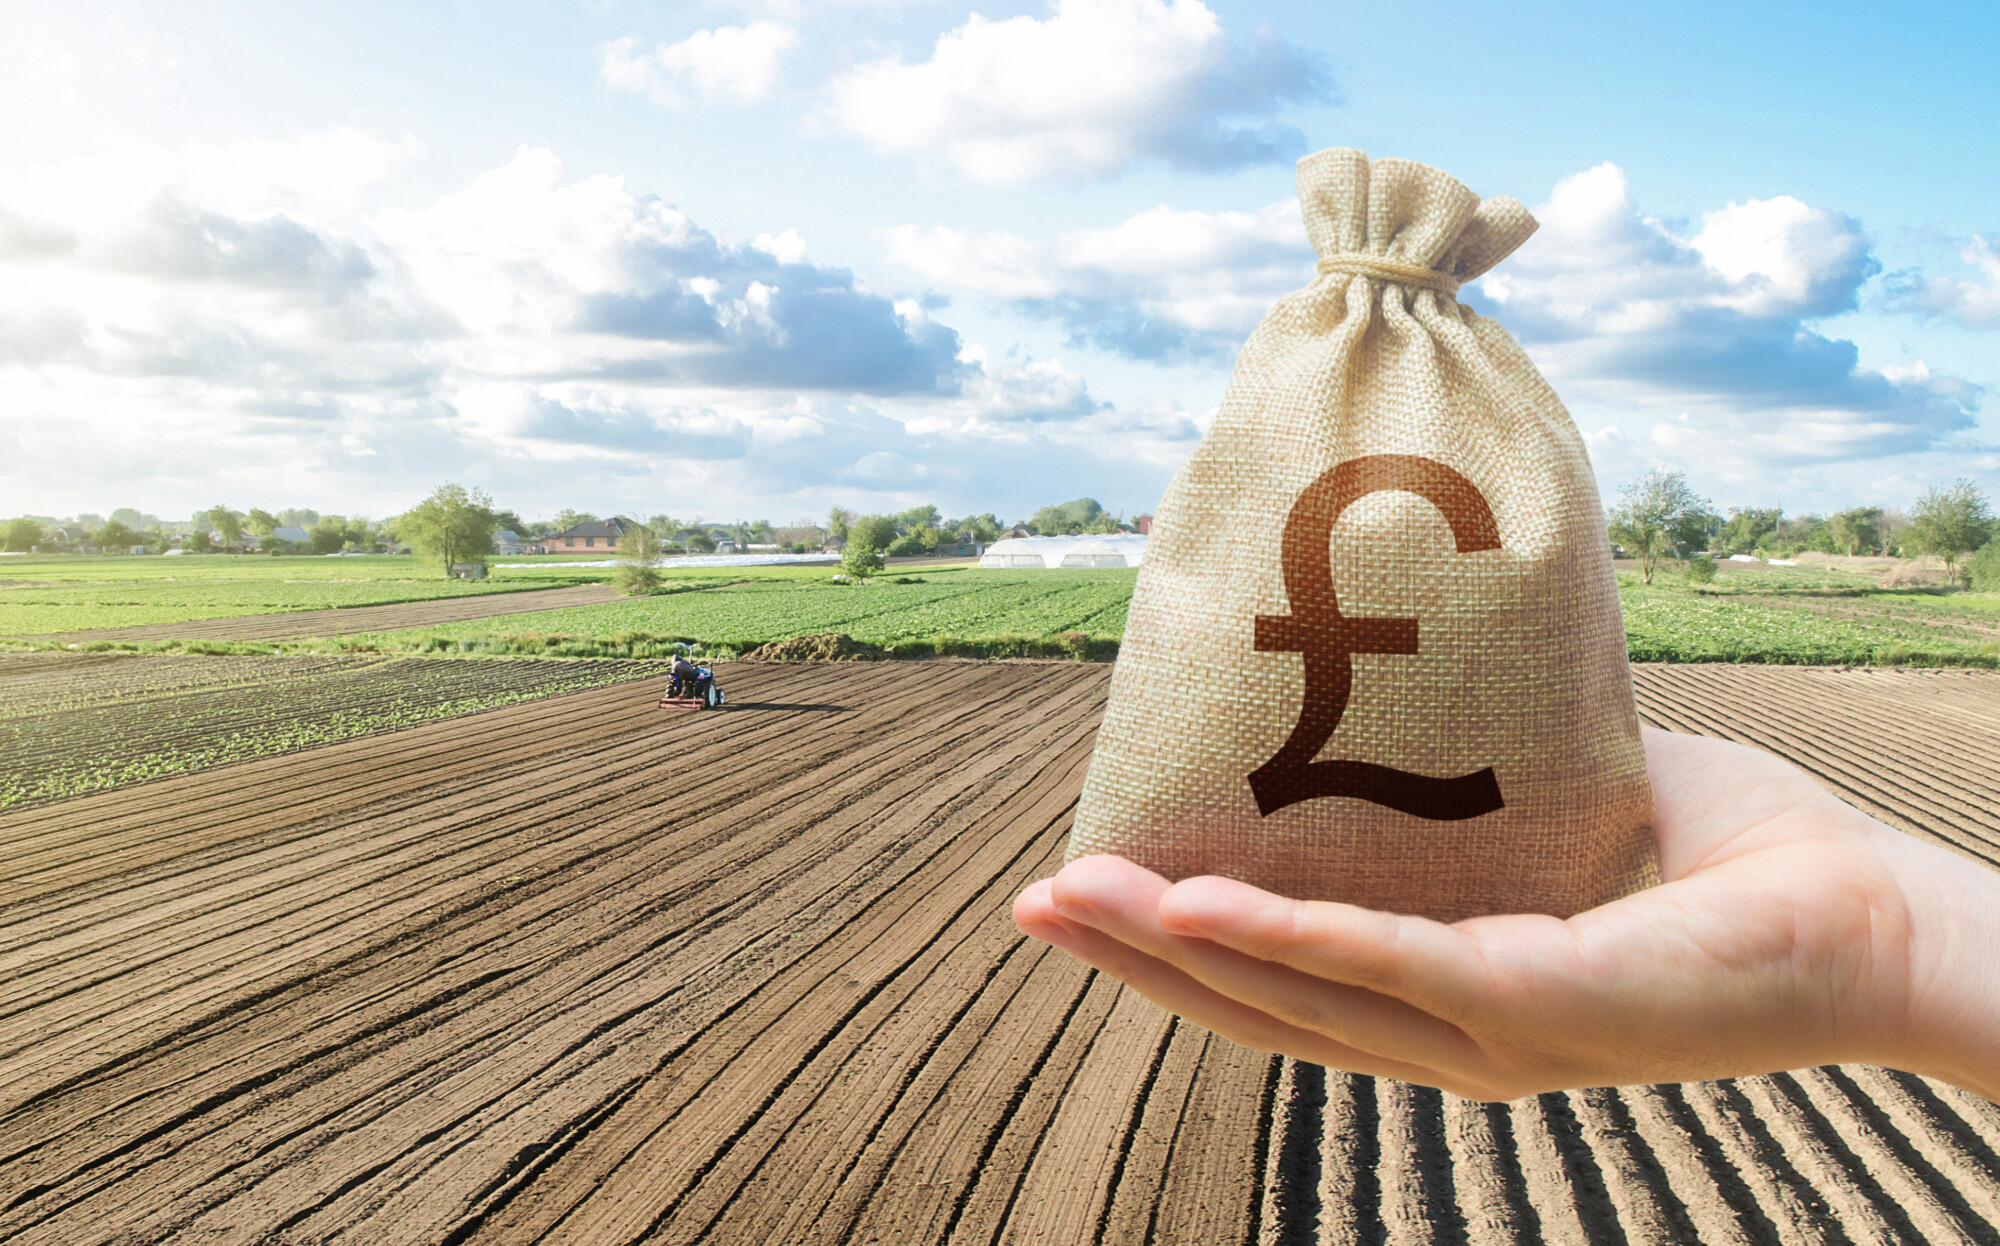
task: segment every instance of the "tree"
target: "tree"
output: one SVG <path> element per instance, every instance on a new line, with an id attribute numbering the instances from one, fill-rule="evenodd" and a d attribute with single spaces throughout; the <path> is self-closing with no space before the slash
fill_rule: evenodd
<path id="1" fill-rule="evenodd" d="M 849 546 L 857 545 L 880 552 L 886 549 L 897 537 L 895 519 L 885 515 L 871 515 L 856 519 L 849 523 L 847 541 Z"/>
<path id="2" fill-rule="evenodd" d="M 395 520 L 398 536 L 425 554 L 441 561 L 448 577 L 454 564 L 481 561 L 490 553 L 497 525 L 488 493 L 451 483 L 441 485 L 430 497 Z"/>
<path id="3" fill-rule="evenodd" d="M 926 504 L 911 508 L 892 517 L 899 528 L 907 532 L 923 527 L 939 527 L 943 521 L 936 505 Z"/>
<path id="4" fill-rule="evenodd" d="M 894 539 L 885 551 L 888 555 L 901 557 L 927 555 L 935 552 L 945 538 L 945 534 L 935 527 L 921 526 Z"/>
<path id="5" fill-rule="evenodd" d="M 558 511 L 553 521 L 559 531 L 566 531 L 582 523 L 594 521 L 597 517 L 593 513 L 565 508 Z"/>
<path id="6" fill-rule="evenodd" d="M 4 536 L 4 549 L 13 552 L 27 552 L 47 538 L 41 524 L 32 519 L 23 517 L 14 519 L 7 524 Z"/>
<path id="7" fill-rule="evenodd" d="M 1892 508 L 1883 511 L 1878 524 L 1878 550 L 1885 557 L 1899 557 L 1902 544 L 1907 534 L 1909 523 L 1906 513 L 1898 509 Z"/>
<path id="8" fill-rule="evenodd" d="M 843 573 L 858 581 L 863 581 L 885 567 L 885 561 L 881 550 L 850 539 L 844 548 L 840 565 Z"/>
<path id="9" fill-rule="evenodd" d="M 1856 556 L 1864 549 L 1874 549 L 1880 541 L 1879 526 L 1883 512 L 1878 508 L 1854 508 L 1836 514 L 1828 520 L 1828 531 L 1837 549 L 1850 556 Z"/>
<path id="10" fill-rule="evenodd" d="M 1102 506 L 1094 499 L 1085 497 L 1058 505 L 1037 510 L 1028 522 L 1029 526 L 1042 535 L 1078 535 L 1105 513 Z"/>
<path id="11" fill-rule="evenodd" d="M 196 554 L 208 552 L 212 545 L 211 535 L 206 527 L 199 527 L 189 535 L 187 542 L 187 548 Z"/>
<path id="12" fill-rule="evenodd" d="M 496 511 L 494 517 L 498 530 L 511 531 L 519 535 L 527 531 L 526 525 L 516 512 L 509 509 Z"/>
<path id="13" fill-rule="evenodd" d="M 1754 549 L 1765 535 L 1776 530 L 1782 520 L 1782 509 L 1730 508 L 1728 521 L 1723 526 L 1719 536 L 1723 552 L 1730 554 L 1747 553 Z"/>
<path id="14" fill-rule="evenodd" d="M 1994 517 L 1984 492 L 1972 480 L 1961 478 L 1949 487 L 1933 486 L 1918 500 L 1909 513 L 1910 538 L 1920 552 L 1938 556 L 1943 560 L 1948 580 L 1957 578 L 1957 562 L 1963 555 L 1984 545 L 1992 533 Z"/>
<path id="15" fill-rule="evenodd" d="M 308 531 L 318 523 L 320 516 L 317 511 L 307 508 L 288 508 L 277 513 L 278 526 L 296 526 Z"/>
<path id="16" fill-rule="evenodd" d="M 139 531 L 148 526 L 147 517 L 135 508 L 122 507 L 116 509 L 111 513 L 110 520 L 120 523 L 130 531 Z"/>
<path id="17" fill-rule="evenodd" d="M 646 595 L 657 591 L 660 579 L 656 564 L 662 553 L 660 537 L 649 525 L 634 524 L 625 531 L 618 542 L 617 551 L 621 561 L 614 575 L 614 583 L 626 596 Z"/>
<path id="18" fill-rule="evenodd" d="M 1816 514 L 1808 513 L 1782 524 L 1778 534 L 1787 557 L 1806 549 L 1829 554 L 1837 552 L 1837 546 L 1833 538 L 1829 521 Z"/>
<path id="19" fill-rule="evenodd" d="M 276 528 L 282 525 L 278 516 L 264 510 L 252 507 L 246 514 L 246 525 L 251 533 L 260 537 L 268 536 Z"/>
<path id="20" fill-rule="evenodd" d="M 339 516 L 325 516 L 309 532 L 310 551 L 317 555 L 326 555 L 339 552 L 349 538 L 345 522 Z"/>
<path id="21" fill-rule="evenodd" d="M 706 528 L 691 525 L 682 529 L 677 535 L 679 542 L 687 549 L 692 552 L 708 553 L 714 551 L 717 544 L 714 538 Z"/>
<path id="22" fill-rule="evenodd" d="M 1971 587 L 1976 591 L 1989 592 L 2000 590 L 2000 535 L 1990 540 L 1966 561 L 1966 577 Z"/>
<path id="23" fill-rule="evenodd" d="M 97 544 L 106 551 L 122 550 L 137 543 L 137 533 L 120 521 L 113 519 L 98 530 L 96 537 Z"/>
<path id="24" fill-rule="evenodd" d="M 883 515 L 870 515 L 851 520 L 848 526 L 847 540 L 841 564 L 843 572 L 859 580 L 864 580 L 885 565 L 884 552 L 897 538 L 894 517 Z"/>
<path id="25" fill-rule="evenodd" d="M 197 522 L 205 522 L 211 530 L 222 535 L 224 545 L 232 545 L 240 542 L 243 536 L 242 515 L 219 503 L 197 517 Z"/>
<path id="26" fill-rule="evenodd" d="M 827 527 L 829 540 L 847 541 L 850 527 L 857 516 L 853 511 L 836 506 L 830 509 Z"/>
<path id="27" fill-rule="evenodd" d="M 673 539 L 682 526 L 680 521 L 668 515 L 656 514 L 646 520 L 646 526 L 662 541 Z"/>
<path id="28" fill-rule="evenodd" d="M 1698 525 L 1710 505 L 1688 485 L 1684 471 L 1656 469 L 1621 490 L 1621 502 L 1609 514 L 1609 538 L 1635 553 L 1641 563 L 1643 583 L 1650 584 L 1659 559 L 1676 550 L 1689 534 L 1690 525 Z"/>

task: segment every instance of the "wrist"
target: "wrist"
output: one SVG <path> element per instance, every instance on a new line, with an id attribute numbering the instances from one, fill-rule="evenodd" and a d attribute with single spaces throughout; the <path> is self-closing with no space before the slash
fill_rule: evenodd
<path id="1" fill-rule="evenodd" d="M 1948 1082 L 2000 1103 L 2000 872 L 1936 846 L 1911 839 L 1903 847 L 1903 891 L 1915 927 L 1910 952 L 1906 1057 L 1898 1067 Z"/>

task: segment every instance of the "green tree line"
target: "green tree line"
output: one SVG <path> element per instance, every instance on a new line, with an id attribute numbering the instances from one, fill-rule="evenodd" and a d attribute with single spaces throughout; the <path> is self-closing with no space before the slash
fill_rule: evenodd
<path id="1" fill-rule="evenodd" d="M 1812 513 L 1787 517 L 1782 508 L 1737 507 L 1721 515 L 1689 486 L 1684 472 L 1657 469 L 1628 484 L 1606 516 L 1609 539 L 1640 564 L 1643 582 L 1650 583 L 1661 560 L 1697 554 L 1725 557 L 1749 553 L 1765 558 L 1792 558 L 1803 552 L 1898 557 L 1936 556 L 1943 563 L 1947 579 L 2000 589 L 2000 529 L 1990 501 L 1978 484 L 1968 479 L 1930 487 L 1906 510 L 1858 507 L 1827 515 Z"/>

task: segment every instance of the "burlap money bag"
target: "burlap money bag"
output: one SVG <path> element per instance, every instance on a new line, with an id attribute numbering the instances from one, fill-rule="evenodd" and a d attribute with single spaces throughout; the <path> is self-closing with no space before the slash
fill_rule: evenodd
<path id="1" fill-rule="evenodd" d="M 1070 842 L 1069 856 L 1114 852 L 1174 879 L 1217 873 L 1298 898 L 1334 900 L 1448 920 L 1499 912 L 1575 913 L 1656 881 L 1646 773 L 1603 512 L 1581 438 L 1559 399 L 1503 327 L 1456 302 L 1456 291 L 1519 247 L 1537 224 L 1514 199 L 1482 199 L 1448 176 L 1422 164 L 1330 149 L 1299 162 L 1297 189 L 1320 275 L 1277 304 L 1247 341 L 1214 424 L 1159 504 Z"/>

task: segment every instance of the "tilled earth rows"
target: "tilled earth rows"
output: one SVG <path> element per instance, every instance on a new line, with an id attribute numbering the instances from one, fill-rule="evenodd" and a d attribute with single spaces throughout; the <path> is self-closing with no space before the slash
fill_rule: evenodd
<path id="1" fill-rule="evenodd" d="M 1174 1020 L 1109 981 L 1018 937 L 1006 913 L 1020 885 L 1055 868 L 1105 693 L 1104 666 L 944 663 L 730 667 L 731 713 L 654 712 L 658 679 L 596 690 L 0 815 L 0 1240 L 24 1242 L 1477 1242 L 1991 1241 L 2000 1218 L 2000 1108 L 1923 1079 L 1856 1066 L 1720 1082 L 1555 1094 L 1495 1106 L 1250 1053 Z M 1992 757 L 2000 754 L 2000 680 L 1990 674 L 1698 667 L 1639 670 L 1641 705 L 1662 725 L 1744 739 L 1789 755 L 1869 810 L 1990 860 L 2000 848 Z"/>

